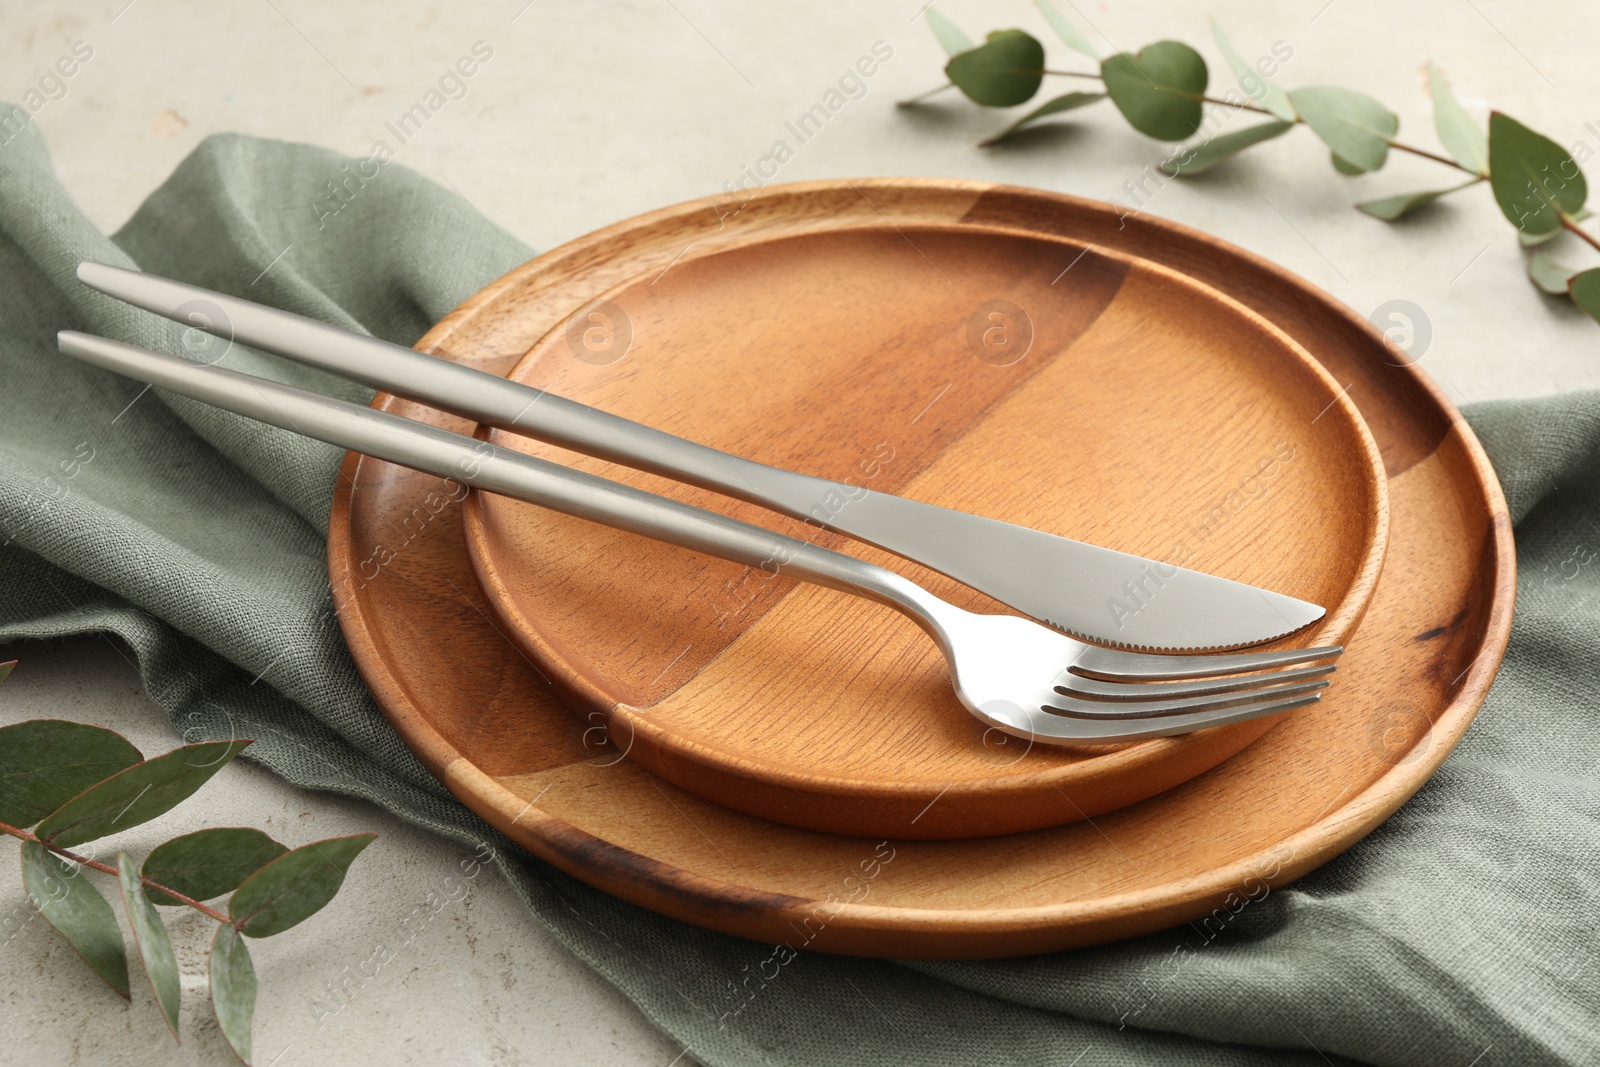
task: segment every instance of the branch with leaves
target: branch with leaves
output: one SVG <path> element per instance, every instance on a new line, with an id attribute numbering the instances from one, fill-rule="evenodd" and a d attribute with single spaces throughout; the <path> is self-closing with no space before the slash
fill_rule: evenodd
<path id="1" fill-rule="evenodd" d="M 1540 246 L 1567 232 L 1600 252 L 1600 239 L 1579 225 L 1589 217 L 1586 179 L 1572 152 L 1501 112 L 1491 112 L 1486 131 L 1460 104 L 1436 68 L 1428 70 L 1436 129 L 1444 154 L 1398 140 L 1399 117 L 1369 94 L 1332 85 L 1284 90 L 1269 77 L 1278 64 L 1265 56 L 1254 65 L 1246 62 L 1214 20 L 1212 35 L 1239 83 L 1220 98 L 1207 95 L 1210 77 L 1204 58 L 1192 46 L 1173 40 L 1158 41 L 1136 52 L 1105 55 L 1048 0 L 1034 1 L 1067 47 L 1099 64 L 1096 71 L 1050 70 L 1042 42 L 1020 29 L 994 31 L 979 45 L 934 8 L 927 11 L 929 25 L 950 58 L 945 67 L 947 83 L 899 104 L 908 108 L 953 88 L 981 107 L 1010 108 L 1032 101 L 1048 76 L 1098 83 L 1098 89 L 1061 94 L 1032 109 L 980 144 L 993 146 L 1040 122 L 1108 99 L 1135 130 L 1163 142 L 1185 142 L 1204 132 L 1209 136 L 1171 152 L 1159 165 L 1172 178 L 1197 175 L 1248 149 L 1304 125 L 1329 148 L 1331 165 L 1342 175 L 1355 175 L 1381 170 L 1393 150 L 1424 158 L 1465 176 L 1454 184 L 1357 203 L 1356 208 L 1377 219 L 1391 223 L 1448 195 L 1485 183 L 1528 253 L 1528 277 L 1544 292 L 1567 296 L 1582 310 L 1600 321 L 1600 267 L 1570 268 Z M 1207 103 L 1263 116 L 1266 120 L 1240 130 L 1212 134 L 1206 113 Z"/>
<path id="2" fill-rule="evenodd" d="M 189 907 L 218 923 L 209 958 L 210 999 L 221 1032 L 240 1059 L 249 1064 L 257 979 L 246 940 L 272 936 L 298 925 L 334 899 L 352 862 L 377 835 L 368 833 L 329 839 L 290 849 L 253 828 L 214 828 L 179 836 L 157 846 L 139 866 L 121 851 L 110 865 L 77 851 L 81 846 L 161 816 L 194 793 L 251 742 L 239 740 L 190 744 L 149 760 L 115 731 L 62 720 L 29 720 L 0 729 L 0 832 L 20 839 L 24 886 L 35 907 L 99 976 L 126 1000 L 131 994 L 127 950 L 110 902 L 81 872 L 91 870 L 115 877 L 143 968 L 167 1025 L 176 1040 L 181 996 L 180 976 L 171 940 L 157 907 Z M 203 902 L 230 894 L 226 904 L 215 908 Z M 0 665 L 2 680 L 15 662 Z"/>

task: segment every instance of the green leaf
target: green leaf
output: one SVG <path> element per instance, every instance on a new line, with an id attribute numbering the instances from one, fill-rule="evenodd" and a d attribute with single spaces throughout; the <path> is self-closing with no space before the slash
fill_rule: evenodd
<path id="1" fill-rule="evenodd" d="M 1500 112 L 1493 112 L 1490 117 L 1488 138 L 1491 182 L 1495 197 L 1504 214 L 1520 231 L 1533 235 L 1549 234 L 1561 230 L 1561 214 L 1574 215 L 1583 208 L 1587 194 L 1586 179 L 1569 152 L 1553 141 Z"/>
<path id="2" fill-rule="evenodd" d="M 18 827 L 29 827 L 89 787 L 140 761 L 142 756 L 134 746 L 116 732 L 80 723 L 57 720 L 30 720 L 0 729 L 0 820 Z"/>
<path id="3" fill-rule="evenodd" d="M 1442 144 L 1458 164 L 1478 174 L 1489 175 L 1489 166 L 1487 134 L 1465 110 L 1453 94 L 1436 67 L 1430 65 L 1429 72 L 1436 130 Z"/>
<path id="4" fill-rule="evenodd" d="M 209 963 L 209 987 L 214 1012 L 222 1033 L 240 1060 L 248 1065 L 251 1055 L 251 1027 L 257 991 L 257 979 L 245 940 L 233 925 L 220 924 L 212 944 Z"/>
<path id="5" fill-rule="evenodd" d="M 1570 279 L 1568 291 L 1575 305 L 1600 322 L 1600 267 L 1581 272 Z"/>
<path id="6" fill-rule="evenodd" d="M 125 949 L 112 907 L 95 887 L 87 882 L 81 871 L 49 853 L 37 841 L 22 841 L 21 852 L 24 883 L 30 898 L 50 925 L 63 935 L 80 957 L 124 999 L 131 997 Z"/>
<path id="7" fill-rule="evenodd" d="M 1182 150 L 1162 162 L 1160 166 L 1165 173 L 1175 176 L 1189 176 L 1205 172 L 1224 160 L 1254 145 L 1281 136 L 1296 125 L 1291 122 L 1271 121 L 1230 133 L 1217 136 L 1197 146 Z"/>
<path id="8" fill-rule="evenodd" d="M 1100 51 L 1048 0 L 1035 0 L 1037 6 L 1046 19 L 1068 47 L 1097 61 L 1101 58 Z"/>
<path id="9" fill-rule="evenodd" d="M 1208 83 L 1208 72 L 1203 58 L 1191 47 L 1176 41 L 1161 41 L 1147 46 L 1137 54 L 1119 53 L 1102 61 L 1101 72 L 1106 88 L 1114 103 L 1136 130 L 1159 140 L 1180 141 L 1193 135 L 1200 127 L 1203 115 L 1201 98 Z"/>
<path id="10" fill-rule="evenodd" d="M 1241 90 L 1255 103 L 1265 108 L 1281 121 L 1293 123 L 1297 117 L 1295 109 L 1284 90 L 1244 61 L 1234 48 L 1218 22 L 1213 18 L 1210 23 L 1214 39 L 1235 73 Z"/>
<path id="11" fill-rule="evenodd" d="M 1035 95 L 1043 79 L 1044 49 L 1039 41 L 1020 29 L 991 32 L 985 44 L 952 57 L 945 67 L 946 76 L 969 98 L 981 106 L 1006 107 L 1023 103 Z"/>
<path id="12" fill-rule="evenodd" d="M 40 822 L 34 831 L 40 838 L 62 847 L 89 841 L 142 823 L 165 813 L 199 789 L 206 781 L 250 742 L 237 740 L 191 744 L 127 768 L 74 797 Z"/>
<path id="13" fill-rule="evenodd" d="M 289 929 L 308 918 L 328 903 L 339 890 L 348 866 L 376 836 L 372 832 L 315 842 L 290 851 L 267 864 L 244 881 L 229 900 L 228 913 L 244 935 L 255 937 L 267 937 Z"/>
<path id="14" fill-rule="evenodd" d="M 1412 192 L 1360 203 L 1356 205 L 1358 209 L 1374 217 L 1384 221 L 1394 221 L 1417 209 L 1433 202 L 1443 196 L 1477 184 L 1478 179 L 1470 179 L 1463 183 L 1442 189 Z"/>
<path id="15" fill-rule="evenodd" d="M 197 901 L 205 901 L 234 891 L 250 874 L 289 850 L 259 830 L 251 828 L 213 828 L 199 831 L 172 839 L 155 848 L 144 861 L 142 872 L 144 877 Z M 156 889 L 148 889 L 152 903 L 167 906 L 182 905 L 179 900 Z"/>
<path id="16" fill-rule="evenodd" d="M 1398 130 L 1398 118 L 1372 96 L 1352 90 L 1324 86 L 1292 90 L 1288 94 L 1292 104 L 1301 117 L 1335 154 L 1359 173 L 1381 169 L 1386 160 L 1390 140 Z"/>
<path id="17" fill-rule="evenodd" d="M 1542 290 L 1553 295 L 1567 295 L 1569 291 L 1569 281 L 1579 273 L 1578 269 L 1557 262 L 1551 253 L 1540 251 L 1530 257 L 1527 266 L 1528 277 Z"/>
<path id="18" fill-rule="evenodd" d="M 963 31 L 936 9 L 929 8 L 926 13 L 928 23 L 937 40 L 946 53 L 953 56 L 960 53 L 974 49 L 976 45 Z"/>
<path id="19" fill-rule="evenodd" d="M 16 660 L 0 663 L 0 681 L 3 681 L 10 674 L 17 664 Z"/>
<path id="20" fill-rule="evenodd" d="M 1335 170 L 1346 176 L 1356 176 L 1367 172 L 1362 168 L 1346 160 L 1335 152 L 1330 152 L 1330 161 Z"/>
<path id="21" fill-rule="evenodd" d="M 138 874 L 125 853 L 117 854 L 118 877 L 123 899 L 143 965 L 158 1004 L 174 1038 L 178 1037 L 177 1023 L 181 999 L 181 983 L 172 943 L 164 924 L 143 890 Z"/>
<path id="22" fill-rule="evenodd" d="M 1055 98 L 1026 114 L 999 133 L 981 142 L 979 146 L 990 146 L 1008 137 L 1020 129 L 1042 118 L 1083 107 L 1105 98 L 1105 93 L 1071 92 Z"/>

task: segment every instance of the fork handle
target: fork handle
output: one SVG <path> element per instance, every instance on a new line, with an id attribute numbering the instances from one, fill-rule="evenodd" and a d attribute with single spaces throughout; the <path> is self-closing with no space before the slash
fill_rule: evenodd
<path id="1" fill-rule="evenodd" d="M 902 611 L 942 642 L 938 617 L 956 609 L 902 576 L 862 560 L 723 515 L 449 431 L 265 379 L 73 331 L 61 331 L 57 340 L 63 353 L 168 390 L 291 431 L 393 463 L 735 562 L 869 598 Z"/>

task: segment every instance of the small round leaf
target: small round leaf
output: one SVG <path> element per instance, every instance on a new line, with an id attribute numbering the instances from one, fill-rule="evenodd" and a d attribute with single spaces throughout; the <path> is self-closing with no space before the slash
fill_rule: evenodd
<path id="1" fill-rule="evenodd" d="M 1209 74 L 1204 60 L 1192 47 L 1175 41 L 1161 41 L 1147 46 L 1137 54 L 1121 53 L 1104 59 L 1101 70 L 1106 88 L 1113 102 L 1135 129 L 1159 140 L 1178 141 L 1193 135 L 1200 127 L 1203 116 L 1202 98 L 1208 83 Z"/>
<path id="2" fill-rule="evenodd" d="M 969 98 L 981 106 L 1006 107 L 1024 103 L 1035 95 L 1043 79 L 1044 49 L 1038 40 L 1020 29 L 992 32 L 983 45 L 952 57 L 945 67 L 947 77 Z"/>
<path id="3" fill-rule="evenodd" d="M 1359 172 L 1380 170 L 1386 162 L 1390 139 L 1398 132 L 1399 118 L 1371 95 L 1338 87 L 1322 86 L 1292 90 L 1288 96 L 1297 113 L 1338 158 Z"/>

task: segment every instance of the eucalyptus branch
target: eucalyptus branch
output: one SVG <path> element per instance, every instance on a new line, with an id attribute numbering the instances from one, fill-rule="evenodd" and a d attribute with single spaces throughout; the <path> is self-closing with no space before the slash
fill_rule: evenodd
<path id="1" fill-rule="evenodd" d="M 271 937 L 308 919 L 336 896 L 349 866 L 376 835 L 363 834 L 331 838 L 291 849 L 253 828 L 221 827 L 190 832 L 157 845 L 139 865 L 120 851 L 114 866 L 69 849 L 156 819 L 197 791 L 251 742 L 238 740 L 195 743 L 147 760 L 127 739 L 111 730 L 60 720 L 33 720 L 0 727 L 0 833 L 20 841 L 23 885 L 35 908 L 95 973 L 123 998 L 131 997 L 129 955 L 113 906 L 89 878 L 76 875 L 69 863 L 111 876 L 134 936 L 134 947 L 169 1030 L 176 1039 L 183 988 L 176 955 L 157 905 L 189 907 L 217 922 L 207 970 L 211 1006 L 224 1037 L 241 1060 L 248 1063 L 258 978 L 245 941 Z M 227 895 L 222 909 L 202 902 Z M 0 663 L 0 679 L 11 665 Z"/>
<path id="2" fill-rule="evenodd" d="M 1209 129 L 1205 104 L 1258 114 L 1273 120 L 1222 131 L 1172 151 L 1158 166 L 1169 177 L 1185 177 L 1206 171 L 1255 146 L 1304 125 L 1326 145 L 1332 165 L 1346 176 L 1374 172 L 1386 166 L 1391 149 L 1441 164 L 1471 178 L 1456 185 L 1386 196 L 1354 205 L 1365 214 L 1389 223 L 1464 189 L 1488 182 L 1500 211 L 1519 231 L 1523 246 L 1537 245 L 1566 228 L 1598 252 L 1600 239 L 1578 227 L 1586 212 L 1587 183 L 1573 152 L 1505 115 L 1492 111 L 1487 130 L 1461 106 L 1435 68 L 1429 74 L 1436 130 L 1444 153 L 1396 140 L 1400 118 L 1374 96 L 1333 85 L 1283 90 L 1271 78 L 1294 51 L 1281 41 L 1252 64 L 1245 61 L 1214 21 L 1213 34 L 1244 95 L 1224 100 L 1207 93 L 1211 68 L 1194 48 L 1177 40 L 1160 40 L 1137 51 L 1105 56 L 1048 0 L 1034 2 L 1070 49 L 1099 63 L 1099 72 L 1059 69 L 1046 63 L 1044 44 L 1022 30 L 995 30 L 979 45 L 935 9 L 927 8 L 927 21 L 950 57 L 944 68 L 950 83 L 980 107 L 1010 108 L 1033 100 L 1047 76 L 1101 82 L 1103 92 L 1067 92 L 1034 107 L 979 145 L 994 145 L 1029 127 L 1108 99 L 1135 130 L 1159 141 L 1180 144 Z M 1579 272 L 1556 262 L 1546 251 L 1532 251 L 1527 265 L 1531 280 L 1548 292 L 1567 295 L 1590 316 L 1600 319 L 1600 266 Z M 1136 197 L 1130 210 L 1143 210 L 1147 193 Z"/>
<path id="3" fill-rule="evenodd" d="M 1230 100 L 1200 93 L 1185 92 L 1171 89 L 1163 89 L 1170 95 L 1182 98 L 1263 115 L 1275 116 L 1275 112 L 1251 102 Z M 1477 175 L 1477 172 L 1447 157 L 1419 147 L 1407 144 L 1390 138 L 1385 138 L 1389 147 L 1440 163 L 1469 174 Z M 1104 82 L 1104 74 L 1088 72 L 1057 70 L 1044 68 L 1037 72 L 1044 76 L 1067 77 Z M 914 104 L 943 89 L 954 87 L 956 83 L 952 82 L 941 88 L 901 102 L 904 106 Z M 1293 121 L 1296 125 L 1305 125 L 1305 118 L 1297 116 Z M 993 140 L 984 143 L 992 144 Z"/>
<path id="4" fill-rule="evenodd" d="M 115 877 L 120 874 L 116 868 L 55 845 L 49 841 L 38 837 L 33 833 L 0 821 L 0 832 L 26 842 L 36 842 L 48 851 L 78 864 Z M 231 925 L 238 925 L 229 916 L 214 909 L 148 877 L 141 876 L 141 884 L 173 898 L 182 904 L 219 922 Z"/>

